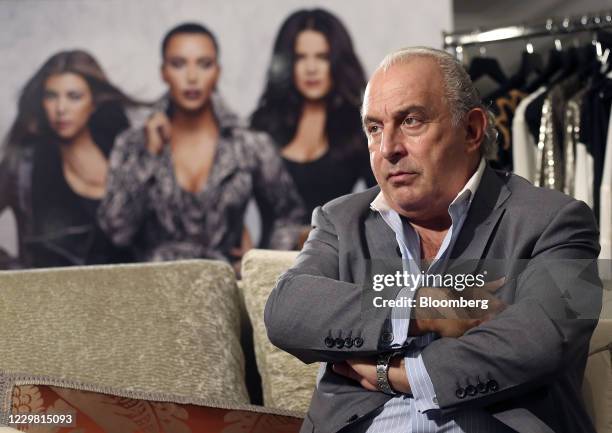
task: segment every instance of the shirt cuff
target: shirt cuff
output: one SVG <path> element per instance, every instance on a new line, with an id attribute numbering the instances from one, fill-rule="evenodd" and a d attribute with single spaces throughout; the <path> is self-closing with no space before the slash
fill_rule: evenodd
<path id="1" fill-rule="evenodd" d="M 406 354 L 405 358 L 405 367 L 406 373 L 411 389 L 415 405 L 419 413 L 423 413 L 432 410 L 438 410 L 440 409 L 431 379 L 425 367 L 420 350 L 416 350 Z"/>

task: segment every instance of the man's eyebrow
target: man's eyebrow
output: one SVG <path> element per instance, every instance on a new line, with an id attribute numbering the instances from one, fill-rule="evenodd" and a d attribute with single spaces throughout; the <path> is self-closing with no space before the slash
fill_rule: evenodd
<path id="1" fill-rule="evenodd" d="M 409 114 L 413 113 L 417 113 L 426 114 L 427 110 L 425 106 L 421 105 L 412 104 L 404 107 L 401 107 L 393 112 L 392 115 L 393 119 L 403 118 Z"/>
<path id="2" fill-rule="evenodd" d="M 397 119 L 403 118 L 409 114 L 414 113 L 418 113 L 427 114 L 427 108 L 422 105 L 411 104 L 397 109 L 392 113 L 392 118 Z M 362 120 L 364 125 L 371 122 L 379 123 L 382 121 L 375 116 L 369 115 L 365 115 Z"/>
<path id="3" fill-rule="evenodd" d="M 380 119 L 377 118 L 373 116 L 372 116 L 367 115 L 362 118 L 362 122 L 364 125 L 368 123 L 380 123 Z"/>

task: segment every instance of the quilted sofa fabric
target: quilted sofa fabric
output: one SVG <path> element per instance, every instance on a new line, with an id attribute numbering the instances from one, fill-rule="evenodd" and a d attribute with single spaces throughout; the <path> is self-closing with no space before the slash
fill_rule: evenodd
<path id="1" fill-rule="evenodd" d="M 226 263 L 206 260 L 191 260 L 167 263 L 103 266 L 6 272 L 0 274 L 0 369 L 6 372 L 17 372 L 40 377 L 49 377 L 95 384 L 100 388 L 108 387 L 241 403 L 249 402 L 244 380 L 244 360 L 239 341 L 239 298 L 233 270 Z"/>
<path id="2" fill-rule="evenodd" d="M 288 409 L 305 413 L 308 408 L 315 384 L 319 364 L 306 365 L 297 359 L 272 345 L 268 339 L 263 318 L 264 314 L 265 303 L 279 276 L 290 267 L 297 256 L 297 252 L 258 250 L 250 250 L 243 259 L 242 268 L 242 282 L 241 289 L 249 317 L 253 327 L 253 336 L 257 366 L 261 377 L 264 402 L 265 406 Z"/>

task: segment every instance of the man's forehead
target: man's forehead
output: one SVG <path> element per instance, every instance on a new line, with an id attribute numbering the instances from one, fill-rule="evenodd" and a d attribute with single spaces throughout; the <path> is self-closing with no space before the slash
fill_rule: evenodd
<path id="1" fill-rule="evenodd" d="M 363 111 L 366 115 L 369 111 L 389 110 L 396 106 L 400 106 L 408 104 L 424 104 L 430 102 L 432 97 L 443 96 L 441 77 L 437 64 L 429 59 L 413 59 L 406 63 L 394 64 L 386 70 L 380 68 L 374 73 L 367 86 L 364 98 Z"/>

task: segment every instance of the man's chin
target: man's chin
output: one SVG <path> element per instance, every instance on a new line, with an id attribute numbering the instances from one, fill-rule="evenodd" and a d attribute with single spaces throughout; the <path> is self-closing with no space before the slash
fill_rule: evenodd
<path id="1" fill-rule="evenodd" d="M 410 214 L 421 211 L 426 208 L 427 204 L 427 200 L 423 198 L 411 196 L 402 195 L 398 194 L 392 194 L 390 204 L 397 212 L 403 215 Z"/>

